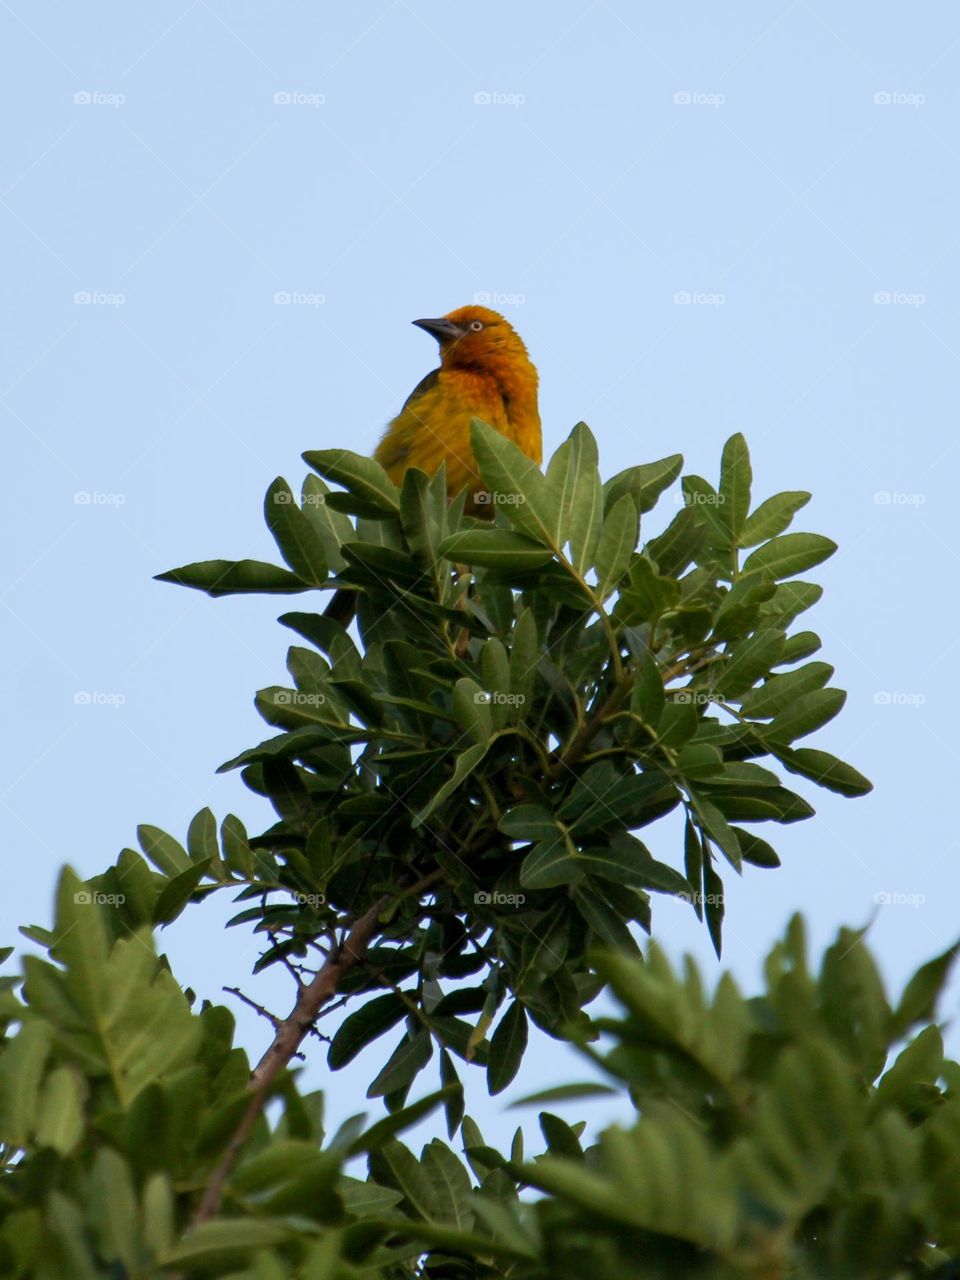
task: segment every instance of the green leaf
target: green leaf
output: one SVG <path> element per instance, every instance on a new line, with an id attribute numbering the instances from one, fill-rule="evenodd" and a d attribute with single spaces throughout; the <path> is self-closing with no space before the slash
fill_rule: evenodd
<path id="1" fill-rule="evenodd" d="M 169 924 L 179 916 L 209 868 L 209 860 L 192 865 L 169 880 L 158 897 L 154 907 L 152 923 L 156 926 Z"/>
<path id="2" fill-rule="evenodd" d="M 453 774 L 440 788 L 429 802 L 414 817 L 411 825 L 415 828 L 420 827 L 430 816 L 469 775 L 484 757 L 489 744 L 477 743 L 468 748 L 457 757 Z"/>
<path id="3" fill-rule="evenodd" d="M 850 798 L 867 794 L 872 790 L 872 783 L 851 766 L 826 751 L 810 748 L 800 748 L 791 750 L 777 750 L 777 757 L 789 771 L 805 777 L 830 790 Z"/>
<path id="4" fill-rule="evenodd" d="M 204 808 L 195 815 L 189 826 L 187 836 L 187 847 L 190 857 L 195 863 L 208 861 L 212 864 L 219 863 L 220 859 L 216 820 L 210 808 Z"/>
<path id="5" fill-rule="evenodd" d="M 648 649 L 644 649 L 636 663 L 636 679 L 631 693 L 630 708 L 648 727 L 655 728 L 660 723 L 665 704 L 665 694 L 662 676 L 657 662 Z"/>
<path id="6" fill-rule="evenodd" d="M 568 481 L 565 487 L 570 496 L 562 506 L 562 534 L 570 546 L 571 562 L 578 573 L 583 576 L 592 563 L 603 520 L 603 489 L 597 465 L 597 449 L 595 440 L 585 424 L 581 423 L 575 427 L 570 439 L 571 447 L 567 464 L 573 478 L 572 491 Z"/>
<path id="7" fill-rule="evenodd" d="M 680 587 L 676 580 L 659 575 L 649 560 L 642 556 L 634 556 L 629 571 L 630 585 L 622 591 L 615 613 L 616 620 L 623 625 L 634 626 L 642 622 L 654 622 L 666 611 L 676 606 L 680 599 Z"/>
<path id="8" fill-rule="evenodd" d="M 346 1154 L 350 1157 L 374 1151 L 393 1140 L 398 1133 L 417 1124 L 449 1098 L 453 1090 L 448 1086 L 429 1094 L 410 1105 L 381 1119 L 355 1139 L 349 1147 Z"/>
<path id="9" fill-rule="evenodd" d="M 761 503 L 745 522 L 740 532 L 738 541 L 740 546 L 747 548 L 769 540 L 784 532 L 789 526 L 796 512 L 809 502 L 811 494 L 801 491 L 788 491 L 776 495 Z"/>
<path id="10" fill-rule="evenodd" d="M 611 478 L 604 486 L 605 507 L 608 512 L 625 493 L 631 496 L 639 513 L 643 514 L 653 509 L 660 495 L 679 476 L 683 466 L 683 455 L 675 454 L 651 463 L 628 468 Z"/>
<path id="11" fill-rule="evenodd" d="M 776 716 L 764 730 L 764 737 L 770 741 L 789 743 L 818 729 L 835 717 L 846 702 L 846 692 L 835 688 L 816 690 L 801 696 Z"/>
<path id="12" fill-rule="evenodd" d="M 559 830 L 553 838 L 537 844 L 524 860 L 520 870 L 520 881 L 522 886 L 531 890 L 552 888 L 560 885 L 576 883 L 583 876 L 576 849 L 566 832 Z"/>
<path id="13" fill-rule="evenodd" d="M 802 660 L 816 652 L 823 646 L 819 636 L 811 631 L 804 631 L 789 637 L 785 646 L 778 665 L 785 665 Z"/>
<path id="14" fill-rule="evenodd" d="M 487 1078 L 489 1094 L 495 1095 L 503 1091 L 511 1082 L 519 1069 L 527 1044 L 527 1017 L 522 1003 L 515 998 L 499 1023 L 491 1039 L 488 1061 Z"/>
<path id="15" fill-rule="evenodd" d="M 264 502 L 265 520 L 285 561 L 297 576 L 304 581 L 319 586 L 327 579 L 328 568 L 324 547 L 319 534 L 310 520 L 299 507 L 289 486 L 283 478 L 277 477 L 267 491 Z"/>
<path id="16" fill-rule="evenodd" d="M 891 1017 L 890 1024 L 890 1039 L 899 1039 L 916 1023 L 934 1018 L 939 998 L 948 980 L 951 970 L 960 950 L 960 944 L 954 943 L 951 947 L 918 969 L 909 980 Z"/>
<path id="17" fill-rule="evenodd" d="M 516 1109 L 548 1103 L 589 1100 L 601 1097 L 616 1096 L 618 1091 L 609 1086 L 595 1082 L 582 1082 L 551 1087 L 526 1096 L 510 1103 L 508 1109 Z"/>
<path id="18" fill-rule="evenodd" d="M 399 511 L 399 492 L 381 466 L 373 458 L 338 449 L 307 451 L 302 455 L 305 462 L 326 479 L 341 485 L 352 495 L 380 511 L 396 515 Z"/>
<path id="19" fill-rule="evenodd" d="M 654 563 L 662 576 L 677 578 L 696 557 L 705 540 L 705 522 L 699 511 L 692 506 L 683 506 L 663 533 L 646 545 L 645 553 Z"/>
<path id="20" fill-rule="evenodd" d="M 465 530 L 446 537 L 440 544 L 439 553 L 447 559 L 457 563 L 509 572 L 530 570 L 542 567 L 553 558 L 553 552 L 522 534 L 503 529 L 479 530 Z"/>
<path id="21" fill-rule="evenodd" d="M 559 825 L 551 812 L 541 805 L 529 804 L 522 804 L 511 807 L 503 814 L 498 827 L 505 834 L 515 839 L 533 842 L 552 839 L 559 830 Z"/>
<path id="22" fill-rule="evenodd" d="M 84 1111 L 85 1083 L 79 1073 L 67 1066 L 58 1066 L 45 1079 L 39 1100 L 36 1129 L 36 1139 L 38 1146 L 52 1148 L 62 1156 L 70 1155 L 82 1138 L 84 1131 Z"/>
<path id="23" fill-rule="evenodd" d="M 479 744 L 486 746 L 494 731 L 491 691 L 483 689 L 472 678 L 464 677 L 456 682 L 453 692 L 452 707 L 457 722 L 463 730 Z"/>
<path id="24" fill-rule="evenodd" d="M 618 584 L 626 572 L 635 549 L 639 530 L 637 509 L 630 494 L 624 494 L 614 505 L 604 520 L 594 558 L 594 565 L 598 579 L 598 593 L 602 599 Z"/>
<path id="25" fill-rule="evenodd" d="M 0 1058 L 0 1136 L 9 1147 L 26 1147 L 36 1119 L 41 1083 L 52 1042 L 52 1030 L 47 1023 L 31 1018 L 26 1021 L 16 1036 L 9 1042 Z"/>
<path id="26" fill-rule="evenodd" d="M 149 824 L 141 824 L 137 829 L 138 840 L 145 855 L 161 872 L 171 877 L 191 868 L 191 861 L 185 850 L 174 838 L 158 828 Z"/>
<path id="27" fill-rule="evenodd" d="M 406 1005 L 397 993 L 390 992 L 370 999 L 354 1012 L 348 1015 L 340 1025 L 329 1046 L 327 1061 L 331 1070 L 338 1070 L 350 1063 L 362 1050 L 403 1019 L 408 1010 Z"/>
<path id="28" fill-rule="evenodd" d="M 509 663 L 510 667 L 510 691 L 516 697 L 524 700 L 518 704 L 525 709 L 533 698 L 536 670 L 540 655 L 536 619 L 532 609 L 524 609 L 517 618 L 511 636 Z"/>
<path id="29" fill-rule="evenodd" d="M 573 1128 L 560 1118 L 548 1112 L 541 1112 L 538 1118 L 542 1134 L 547 1144 L 549 1155 L 567 1159 L 582 1160 L 584 1154 Z"/>
<path id="30" fill-rule="evenodd" d="M 691 797 L 702 831 L 714 841 L 734 868 L 739 871 L 741 865 L 742 853 L 736 833 L 716 804 L 700 795 L 694 795 L 691 790 Z"/>
<path id="31" fill-rule="evenodd" d="M 193 563 L 155 576 L 158 581 L 169 582 L 204 591 L 213 598 L 234 594 L 292 594 L 310 589 L 310 584 L 288 570 L 274 565 L 250 559 L 234 561 L 220 559 Z"/>
<path id="32" fill-rule="evenodd" d="M 795 698 L 824 686 L 833 676 L 834 668 L 827 663 L 813 662 L 786 674 L 773 676 L 758 688 L 750 690 L 741 700 L 741 710 L 744 715 L 760 719 L 770 718 L 788 706 Z"/>
<path id="33" fill-rule="evenodd" d="M 122 1262 L 128 1273 L 139 1269 L 138 1206 L 131 1170 L 121 1155 L 110 1146 L 104 1145 L 99 1148 L 93 1160 L 90 1178 L 91 1205 L 104 1256 Z"/>
<path id="34" fill-rule="evenodd" d="M 471 423 L 471 439 L 474 454 L 486 487 L 494 497 L 498 507 L 516 528 L 546 546 L 559 549 L 562 487 L 554 472 L 554 485 L 549 485 L 537 465 L 515 444 L 500 432 L 475 417 Z"/>
<path id="35" fill-rule="evenodd" d="M 736 697 L 752 687 L 760 677 L 767 674 L 782 654 L 786 638 L 783 630 L 767 629 L 756 632 L 725 652 L 725 661 L 719 677 L 715 682 L 715 689 L 724 697 Z"/>
<path id="36" fill-rule="evenodd" d="M 819 564 L 833 554 L 837 547 L 832 540 L 821 535 L 806 533 L 793 533 L 779 536 L 761 546 L 748 557 L 743 566 L 743 572 L 760 571 L 771 575 L 778 580 L 792 577 Z"/>
<path id="37" fill-rule="evenodd" d="M 752 478 L 752 472 L 747 445 L 742 433 L 736 433 L 727 440 L 722 453 L 718 515 L 729 531 L 731 542 L 736 543 L 746 520 L 749 509 Z"/>
<path id="38" fill-rule="evenodd" d="M 432 1057 L 433 1047 L 430 1033 L 421 1028 L 411 1035 L 404 1036 L 385 1065 L 367 1089 L 366 1096 L 372 1098 L 388 1095 L 407 1088 Z"/>

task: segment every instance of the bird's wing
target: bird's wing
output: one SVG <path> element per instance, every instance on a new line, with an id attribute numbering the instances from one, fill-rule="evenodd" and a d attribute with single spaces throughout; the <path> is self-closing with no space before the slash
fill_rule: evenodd
<path id="1" fill-rule="evenodd" d="M 417 385 L 410 393 L 402 406 L 401 413 L 409 407 L 427 391 L 434 387 L 438 384 L 440 369 L 437 368 L 425 375 Z"/>

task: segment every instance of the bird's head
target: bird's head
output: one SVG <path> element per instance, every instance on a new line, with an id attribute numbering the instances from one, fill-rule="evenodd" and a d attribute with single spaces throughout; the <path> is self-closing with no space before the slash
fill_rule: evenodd
<path id="1" fill-rule="evenodd" d="M 440 346 L 442 367 L 449 369 L 469 369 L 492 374 L 502 380 L 515 378 L 518 373 L 526 373 L 535 380 L 536 372 L 530 360 L 524 343 L 511 324 L 499 313 L 479 305 L 469 305 L 454 310 L 441 318 L 416 320 L 412 322 L 436 338 Z"/>

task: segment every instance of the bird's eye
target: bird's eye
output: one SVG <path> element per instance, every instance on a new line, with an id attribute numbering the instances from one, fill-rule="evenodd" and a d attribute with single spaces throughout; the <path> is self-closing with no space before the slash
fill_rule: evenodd
<path id="1" fill-rule="evenodd" d="M 470 325 L 470 329 L 474 331 L 481 331 L 484 327 L 482 322 L 478 320 L 474 320 Z"/>

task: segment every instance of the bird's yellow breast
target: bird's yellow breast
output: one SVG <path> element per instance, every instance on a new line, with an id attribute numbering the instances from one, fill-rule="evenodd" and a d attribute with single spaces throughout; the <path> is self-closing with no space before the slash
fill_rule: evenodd
<path id="1" fill-rule="evenodd" d="M 535 381 L 530 395 L 506 395 L 499 381 L 483 372 L 466 369 L 440 369 L 434 382 L 412 398 L 389 426 L 374 455 L 396 484 L 400 484 L 407 469 L 414 466 L 432 476 L 445 462 L 448 493 L 452 497 L 465 489 L 469 492 L 468 509 L 476 509 L 473 495 L 484 488 L 472 451 L 470 430 L 472 418 L 480 418 L 511 439 L 538 464 L 541 460 L 541 435 Z"/>

